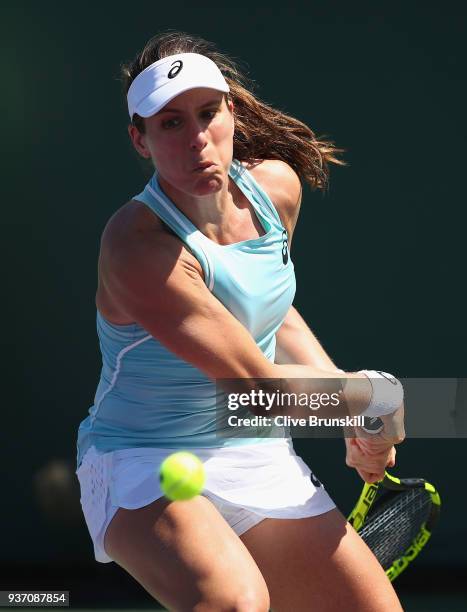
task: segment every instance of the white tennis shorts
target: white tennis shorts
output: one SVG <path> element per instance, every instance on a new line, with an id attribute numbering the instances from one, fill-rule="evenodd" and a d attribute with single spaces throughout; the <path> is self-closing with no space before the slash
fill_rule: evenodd
<path id="1" fill-rule="evenodd" d="M 318 515 L 333 509 L 335 505 L 322 484 L 316 479 L 302 459 L 296 455 L 290 439 L 276 439 L 266 443 L 227 447 L 184 449 L 194 453 L 203 461 L 206 474 L 206 484 L 203 493 L 215 506 L 233 530 L 240 535 L 266 518 L 296 519 Z M 96 561 L 104 563 L 113 561 L 105 552 L 103 544 L 106 529 L 119 508 L 134 509 L 143 507 L 162 497 L 158 475 L 160 465 L 165 458 L 178 449 L 144 448 L 132 448 L 100 454 L 92 446 L 87 452 L 76 472 L 81 488 L 81 503 L 84 515 L 93 542 Z"/>

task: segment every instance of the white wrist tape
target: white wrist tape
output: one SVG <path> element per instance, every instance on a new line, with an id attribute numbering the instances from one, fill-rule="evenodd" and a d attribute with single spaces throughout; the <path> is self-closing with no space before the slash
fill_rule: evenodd
<path id="1" fill-rule="evenodd" d="M 402 385 L 399 380 L 390 374 L 383 372 L 371 370 L 363 370 L 359 372 L 366 374 L 370 381 L 372 386 L 372 397 L 369 406 L 360 415 L 370 417 L 378 417 L 391 414 L 401 407 L 404 397 L 404 393 Z"/>

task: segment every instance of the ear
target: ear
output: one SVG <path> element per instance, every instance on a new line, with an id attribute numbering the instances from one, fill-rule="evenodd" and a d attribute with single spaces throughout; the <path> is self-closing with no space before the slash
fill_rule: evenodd
<path id="1" fill-rule="evenodd" d="M 232 100 L 229 96 L 226 96 L 226 104 L 227 106 L 231 116 L 233 129 L 235 129 L 235 119 L 234 108 L 234 104 Z"/>
<path id="2" fill-rule="evenodd" d="M 133 145 L 137 151 L 143 158 L 148 159 L 151 157 L 151 153 L 146 146 L 145 135 L 140 132 L 137 127 L 132 124 L 128 124 L 128 133 Z"/>

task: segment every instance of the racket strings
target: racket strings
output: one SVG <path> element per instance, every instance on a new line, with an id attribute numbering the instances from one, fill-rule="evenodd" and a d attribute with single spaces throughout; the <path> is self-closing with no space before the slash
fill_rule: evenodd
<path id="1" fill-rule="evenodd" d="M 378 559 L 384 569 L 388 569 L 396 559 L 403 555 L 419 532 L 422 524 L 427 521 L 430 515 L 432 503 L 430 494 L 421 488 L 399 492 L 391 496 L 386 501 L 382 501 L 374 510 L 370 512 L 362 528 L 359 533 Z"/>

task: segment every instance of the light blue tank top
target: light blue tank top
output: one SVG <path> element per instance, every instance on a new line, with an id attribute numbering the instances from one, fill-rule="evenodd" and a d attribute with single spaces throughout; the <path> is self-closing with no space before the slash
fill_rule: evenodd
<path id="1" fill-rule="evenodd" d="M 101 453 L 125 448 L 146 447 L 184 449 L 267 442 L 269 438 L 219 437 L 216 433 L 216 384 L 197 368 L 176 356 L 138 324 L 118 325 L 110 323 L 97 311 L 97 330 L 102 357 L 102 369 L 93 404 L 89 410 L 89 416 L 81 422 L 78 433 L 77 460 L 79 466 L 86 451 L 93 445 Z M 162 191 L 155 174 L 142 192 L 133 199 L 144 203 L 173 230 L 200 262 L 207 287 L 248 330 L 266 358 L 274 362 L 276 333 L 293 301 L 295 290 L 294 267 L 288 252 L 287 235 L 275 206 L 248 170 L 235 160 L 228 174 L 250 202 L 265 232 L 263 236 L 227 245 L 219 245 L 202 234 Z"/>

